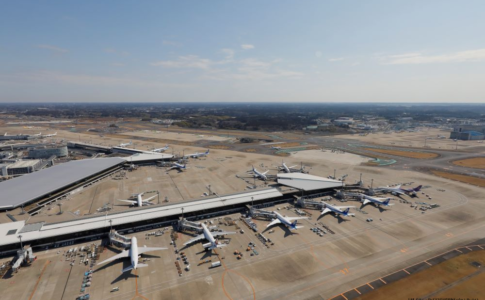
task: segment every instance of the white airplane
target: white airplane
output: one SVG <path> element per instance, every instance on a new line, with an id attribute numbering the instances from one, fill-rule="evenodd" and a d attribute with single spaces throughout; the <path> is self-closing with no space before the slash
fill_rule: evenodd
<path id="1" fill-rule="evenodd" d="M 269 171 L 264 172 L 262 173 L 260 172 L 252 166 L 252 170 L 248 172 L 252 172 L 254 177 L 257 178 L 262 179 L 260 180 L 266 181 L 268 179 L 266 175 Z"/>
<path id="2" fill-rule="evenodd" d="M 356 207 L 354 206 L 337 206 L 331 205 L 325 202 L 323 202 L 324 204 L 323 209 L 321 213 L 321 215 L 324 215 L 328 213 L 334 213 L 336 217 L 337 216 L 342 216 L 346 217 L 356 215 L 352 213 L 349 213 L 350 208 Z"/>
<path id="3" fill-rule="evenodd" d="M 132 145 L 132 141 L 130 139 L 130 142 L 126 143 L 122 143 L 118 146 L 122 148 L 123 148 L 127 146 Z"/>
<path id="4" fill-rule="evenodd" d="M 184 155 L 183 158 L 195 158 L 204 157 L 208 155 L 209 153 L 209 148 L 207 151 L 203 153 L 199 153 L 197 152 L 192 154 Z"/>
<path id="5" fill-rule="evenodd" d="M 42 135 L 42 137 L 52 137 L 57 135 L 57 132 L 56 132 L 53 134 Z"/>
<path id="6" fill-rule="evenodd" d="M 272 148 L 271 146 L 271 149 L 276 150 L 281 150 L 282 148 L 277 146 L 273 146 Z"/>
<path id="7" fill-rule="evenodd" d="M 184 244 L 184 246 L 205 239 L 209 241 L 209 243 L 203 244 L 203 247 L 208 250 L 212 250 L 218 248 L 224 247 L 227 245 L 225 244 L 219 244 L 218 240 L 214 238 L 214 237 L 226 235 L 231 234 L 235 234 L 235 232 L 210 232 L 206 225 L 204 223 L 200 223 L 203 229 L 203 233 L 191 239 Z"/>
<path id="8" fill-rule="evenodd" d="M 154 149 L 150 151 L 154 152 L 158 152 L 159 153 L 164 152 L 169 149 L 168 143 L 165 147 Z"/>
<path id="9" fill-rule="evenodd" d="M 416 188 L 412 188 L 408 189 L 401 188 L 401 185 L 397 185 L 399 186 L 391 187 L 380 187 L 376 189 L 375 190 L 375 191 L 379 191 L 386 192 L 397 195 L 406 195 L 404 194 L 410 195 L 414 195 L 421 190 L 422 186 L 422 185 L 417 186 Z"/>
<path id="10" fill-rule="evenodd" d="M 275 211 L 273 212 L 277 218 L 268 224 L 266 228 L 279 224 L 285 225 L 285 226 L 291 230 L 294 230 L 305 227 L 303 226 L 297 226 L 297 220 L 302 219 L 310 219 L 307 217 L 285 217 L 278 213 L 278 212 Z"/>
<path id="11" fill-rule="evenodd" d="M 128 267 L 123 269 L 122 272 L 126 272 L 135 269 L 149 266 L 145 264 L 138 263 L 138 259 L 141 254 L 148 252 L 161 250 L 165 250 L 168 248 L 154 247 L 145 247 L 147 246 L 139 247 L 137 245 L 137 241 L 136 237 L 131 237 L 131 245 L 129 250 L 124 250 L 120 253 L 112 257 L 97 264 L 98 265 L 113 261 L 120 258 L 124 258 L 129 257 L 132 264 Z"/>
<path id="12" fill-rule="evenodd" d="M 186 170 L 187 169 L 186 164 L 182 165 L 178 163 L 174 162 L 172 166 L 165 171 L 169 171 L 175 169 L 176 169 L 180 171 Z"/>
<path id="13" fill-rule="evenodd" d="M 288 167 L 285 162 L 282 162 L 282 166 L 280 166 L 278 167 L 279 171 L 282 171 L 286 173 L 293 173 L 300 172 L 303 170 L 299 169 L 294 169 L 297 165 L 292 166 Z"/>
<path id="14" fill-rule="evenodd" d="M 38 134 L 34 134 L 31 136 L 41 136 L 42 135 L 41 132 Z"/>
<path id="15" fill-rule="evenodd" d="M 121 200 L 119 199 L 118 201 L 126 202 L 132 204 L 132 205 L 140 207 L 154 204 L 149 201 L 152 201 L 157 195 L 152 196 L 147 199 L 142 199 L 142 197 L 144 193 L 138 193 L 140 194 L 136 194 L 136 200 Z"/>
<path id="16" fill-rule="evenodd" d="M 376 198 L 365 195 L 361 195 L 361 199 L 362 205 L 367 205 L 365 204 L 373 203 L 376 207 L 385 206 L 390 206 L 395 205 L 389 203 L 391 199 L 392 198 Z"/>

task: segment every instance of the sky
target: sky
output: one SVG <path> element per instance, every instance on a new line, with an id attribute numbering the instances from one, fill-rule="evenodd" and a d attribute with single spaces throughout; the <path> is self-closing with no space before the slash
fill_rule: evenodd
<path id="1" fill-rule="evenodd" d="M 380 1 L 365 0 L 305 1 L 266 0 L 262 1 L 147 1 L 48 1 L 4 1 L 0 13 L 0 102 L 337 102 L 388 102 L 485 103 L 485 1 L 412 0 Z"/>

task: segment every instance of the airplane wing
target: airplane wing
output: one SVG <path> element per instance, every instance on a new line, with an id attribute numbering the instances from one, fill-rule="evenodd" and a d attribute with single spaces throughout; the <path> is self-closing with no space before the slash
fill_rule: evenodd
<path id="1" fill-rule="evenodd" d="M 201 234 L 191 239 L 185 243 L 184 242 L 184 246 L 192 243 L 198 241 L 205 239 L 205 238 L 204 234 Z"/>
<path id="2" fill-rule="evenodd" d="M 367 199 L 366 198 L 363 202 L 363 205 L 365 205 L 369 203 L 371 203 L 371 201 Z"/>
<path id="3" fill-rule="evenodd" d="M 268 227 L 272 226 L 278 224 L 279 224 L 282 222 L 278 219 L 273 220 L 271 223 L 270 223 L 266 226 Z"/>
<path id="4" fill-rule="evenodd" d="M 98 263 L 97 265 L 98 265 L 113 261 L 117 259 L 122 258 L 129 257 L 129 251 L 125 250 L 122 251 L 122 252 L 114 256 L 103 261 Z"/>
<path id="5" fill-rule="evenodd" d="M 118 201 L 125 202 L 132 204 L 137 204 L 137 201 L 135 200 L 122 200 L 118 199 Z"/>
<path id="6" fill-rule="evenodd" d="M 297 165 L 292 166 L 288 167 L 290 169 L 297 167 Z"/>
<path id="7" fill-rule="evenodd" d="M 321 213 L 321 215 L 326 215 L 324 214 L 329 213 L 333 211 L 328 208 L 325 208 Z"/>
<path id="8" fill-rule="evenodd" d="M 217 236 L 221 236 L 230 234 L 234 234 L 237 232 L 211 232 L 211 233 L 214 237 Z"/>
<path id="9" fill-rule="evenodd" d="M 286 219 L 289 221 L 304 219 L 311 219 L 308 217 L 287 217 Z"/>
<path id="10" fill-rule="evenodd" d="M 261 174 L 266 175 L 269 171 L 269 170 L 263 173 Z"/>
<path id="11" fill-rule="evenodd" d="M 355 206 L 332 206 L 335 208 L 341 210 L 349 208 L 355 208 Z"/>
<path id="12" fill-rule="evenodd" d="M 154 196 L 147 198 L 149 199 L 145 199 L 141 202 L 149 202 L 154 199 L 154 198 L 158 196 L 159 195 L 154 195 Z"/>
<path id="13" fill-rule="evenodd" d="M 147 247 L 143 246 L 145 247 L 138 247 L 138 254 L 142 254 L 148 252 L 161 250 L 165 250 L 168 248 L 156 247 Z"/>

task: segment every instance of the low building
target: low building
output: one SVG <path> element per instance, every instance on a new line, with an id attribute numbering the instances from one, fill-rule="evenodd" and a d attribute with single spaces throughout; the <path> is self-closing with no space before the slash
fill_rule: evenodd
<path id="1" fill-rule="evenodd" d="M 63 145 L 64 146 L 46 147 L 30 149 L 28 153 L 28 157 L 30 158 L 39 159 L 46 159 L 52 156 L 60 157 L 64 157 L 68 156 L 68 150 L 67 146 Z"/>
<path id="2" fill-rule="evenodd" d="M 450 139 L 465 140 L 484 140 L 485 138 L 485 134 L 477 131 L 464 131 L 460 132 L 454 131 L 450 133 Z"/>
<path id="3" fill-rule="evenodd" d="M 333 123 L 337 126 L 350 125 L 354 124 L 354 122 L 353 118 L 347 117 L 339 117 L 339 118 L 334 120 Z"/>
<path id="4" fill-rule="evenodd" d="M 2 176 L 13 176 L 26 174 L 34 172 L 39 168 L 43 161 L 35 159 L 33 160 L 19 160 L 11 164 L 6 164 L 2 165 L 1 172 Z"/>
<path id="5" fill-rule="evenodd" d="M 455 126 L 450 134 L 450 139 L 469 140 L 484 140 L 485 138 L 485 125 L 461 125 L 459 126 Z"/>

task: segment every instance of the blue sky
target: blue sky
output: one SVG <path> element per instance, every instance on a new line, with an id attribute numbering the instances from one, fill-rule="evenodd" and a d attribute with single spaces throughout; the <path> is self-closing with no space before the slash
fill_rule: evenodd
<path id="1" fill-rule="evenodd" d="M 345 1 L 279 1 L 5 1 L 0 12 L 0 102 L 80 102 L 177 102 L 220 101 L 269 102 L 485 102 L 485 20 L 483 16 L 485 1 Z"/>

